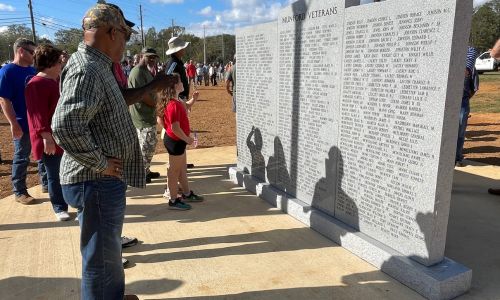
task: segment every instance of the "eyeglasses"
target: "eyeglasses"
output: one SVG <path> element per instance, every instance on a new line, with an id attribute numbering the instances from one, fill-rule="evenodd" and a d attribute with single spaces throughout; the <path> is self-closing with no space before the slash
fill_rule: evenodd
<path id="1" fill-rule="evenodd" d="M 27 48 L 21 47 L 22 49 L 30 53 L 30 55 L 33 55 L 34 54 L 34 50 L 29 49 Z"/>
<path id="2" fill-rule="evenodd" d="M 125 29 L 115 27 L 115 29 L 123 33 L 126 41 L 127 43 L 130 40 L 132 32 L 128 30 L 123 30 Z"/>

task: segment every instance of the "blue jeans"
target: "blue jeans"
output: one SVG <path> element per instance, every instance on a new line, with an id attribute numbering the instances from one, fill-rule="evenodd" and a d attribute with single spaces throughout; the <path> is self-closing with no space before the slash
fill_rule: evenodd
<path id="1" fill-rule="evenodd" d="M 468 96 L 464 94 L 463 98 L 467 97 L 467 99 L 463 99 L 462 102 L 459 118 L 459 125 L 457 143 L 456 156 L 455 161 L 458 162 L 462 161 L 464 159 L 463 150 L 465 140 L 466 128 L 467 127 L 469 112 L 470 114 L 469 98 Z"/>
<path id="2" fill-rule="evenodd" d="M 48 181 L 47 172 L 43 159 L 38 161 L 38 172 L 42 186 L 48 188 Z"/>
<path id="3" fill-rule="evenodd" d="M 81 299 L 85 300 L 96 299 L 110 299 L 123 300 L 124 294 L 124 272 L 121 257 L 121 236 L 125 211 L 125 201 L 126 183 L 114 177 L 104 177 L 98 180 L 66 185 L 62 185 L 63 195 L 69 205 L 78 209 L 78 215 L 81 231 L 81 243 L 80 247 L 82 256 L 82 284 Z"/>
<path id="4" fill-rule="evenodd" d="M 46 155 L 44 152 L 41 162 L 43 163 L 46 174 L 49 194 L 53 209 L 55 213 L 64 211 L 68 211 L 68 206 L 64 199 L 61 188 L 59 176 L 60 164 L 62 156 L 60 155 Z"/>
<path id="5" fill-rule="evenodd" d="M 20 139 L 14 139 L 14 153 L 12 165 L 12 177 L 13 191 L 16 196 L 19 196 L 27 193 L 26 180 L 27 174 L 27 170 L 29 163 L 29 158 L 31 151 L 31 144 L 29 134 L 25 132 Z"/>

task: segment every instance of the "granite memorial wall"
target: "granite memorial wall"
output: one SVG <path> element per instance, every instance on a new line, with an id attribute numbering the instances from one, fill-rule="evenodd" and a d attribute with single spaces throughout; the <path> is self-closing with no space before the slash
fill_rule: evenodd
<path id="1" fill-rule="evenodd" d="M 265 198 L 327 236 L 340 227 L 362 239 L 391 257 L 410 258 L 409 265 L 418 262 L 417 268 L 425 273 L 426 269 L 449 263 L 462 270 L 448 279 L 469 288 L 471 271 L 444 257 L 459 112 L 472 7 L 472 0 L 393 0 L 356 6 L 356 1 L 298 1 L 283 9 L 276 22 L 238 29 L 236 33 L 237 63 L 237 128 L 238 166 L 232 172 L 234 181 L 238 172 L 259 187 L 250 189 L 257 191 L 268 190 Z M 351 250 L 429 298 L 443 299 L 464 292 L 437 283 L 438 295 L 419 290 L 429 288 L 411 286 L 406 275 L 391 270 L 386 258 L 367 258 L 366 249 L 359 249 L 353 242 Z M 347 233 L 329 236 L 336 241 L 348 240 Z M 276 203 L 286 198 L 286 205 Z"/>

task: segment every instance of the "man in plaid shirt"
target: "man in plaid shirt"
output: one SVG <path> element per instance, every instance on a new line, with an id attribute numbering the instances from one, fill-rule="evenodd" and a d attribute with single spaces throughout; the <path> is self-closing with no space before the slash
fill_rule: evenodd
<path id="1" fill-rule="evenodd" d="M 72 55 L 61 76 L 61 96 L 52 121 L 53 134 L 57 142 L 65 151 L 61 164 L 60 178 L 64 197 L 67 203 L 78 209 L 78 217 L 81 229 L 82 277 L 82 299 L 124 299 L 124 274 L 121 258 L 121 238 L 125 209 L 125 194 L 127 185 L 141 188 L 145 188 L 145 176 L 143 163 L 136 132 L 129 113 L 127 104 L 140 100 L 146 89 L 160 90 L 173 80 L 163 75 L 141 89 L 124 90 L 122 94 L 113 74 L 112 67 L 113 62 L 119 62 L 132 32 L 119 7 L 109 4 L 99 3 L 88 10 L 83 20 L 84 42 L 80 44 L 77 52 Z"/>

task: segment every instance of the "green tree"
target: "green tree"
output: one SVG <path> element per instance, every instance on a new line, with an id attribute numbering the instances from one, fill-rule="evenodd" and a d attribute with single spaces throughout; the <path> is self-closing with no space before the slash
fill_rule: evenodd
<path id="1" fill-rule="evenodd" d="M 471 42 L 480 52 L 486 51 L 492 47 L 492 46 L 500 36 L 500 0 L 493 0 L 486 3 L 475 10 L 472 20 L 471 37 Z"/>
<path id="2" fill-rule="evenodd" d="M 32 30 L 28 27 L 24 25 L 9 25 L 5 31 L 0 34 L 0 63 L 8 60 L 12 60 L 14 53 L 12 48 L 14 43 L 16 39 L 22 37 L 32 39 Z"/>
<path id="3" fill-rule="evenodd" d="M 71 53 L 76 52 L 78 48 L 78 44 L 83 40 L 83 30 L 74 28 L 70 29 L 64 29 L 60 30 L 55 33 L 55 45 L 59 48 L 66 51 L 71 54 Z"/>

